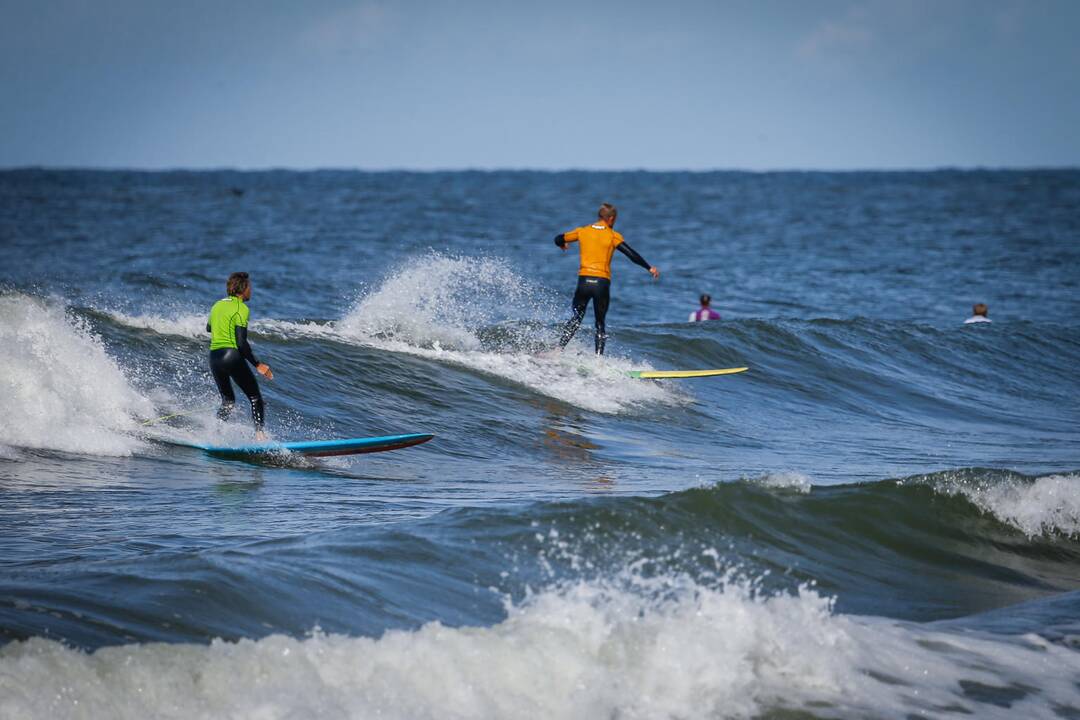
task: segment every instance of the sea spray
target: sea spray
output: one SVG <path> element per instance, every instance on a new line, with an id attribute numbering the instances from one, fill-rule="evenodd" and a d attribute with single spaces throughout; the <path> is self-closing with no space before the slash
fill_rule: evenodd
<path id="1" fill-rule="evenodd" d="M 433 251 L 425 255 L 413 257 L 390 273 L 376 289 L 362 297 L 338 324 L 338 328 L 346 335 L 397 341 L 418 348 L 440 347 L 447 350 L 475 351 L 486 347 L 480 336 L 482 330 L 501 322 L 513 321 L 519 325 L 495 347 L 488 344 L 487 349 L 514 349 L 515 344 L 541 343 L 544 333 L 522 324 L 526 321 L 549 321 L 557 317 L 553 297 L 538 286 L 522 277 L 503 260 L 484 257 L 449 256 Z"/>
<path id="2" fill-rule="evenodd" d="M 342 716 L 401 718 L 576 718 L 617 717 L 750 718 L 775 710 L 804 711 L 813 715 L 897 718 L 953 712 L 985 717 L 1053 717 L 1052 707 L 1076 707 L 1080 694 L 1073 681 L 1080 670 L 1080 654 L 1036 636 L 1004 636 L 947 630 L 879 618 L 837 615 L 829 598 L 809 588 L 772 596 L 759 595 L 750 584 L 732 579 L 712 587 L 677 575 L 651 579 L 668 587 L 665 594 L 635 592 L 622 583 L 576 581 L 547 588 L 508 608 L 507 619 L 491 627 L 449 627 L 434 621 L 415 631 L 388 631 L 377 639 L 315 633 L 303 639 L 274 635 L 262 639 L 194 645 L 145 644 L 104 648 L 88 654 L 39 637 L 0 648 L 0 717 L 38 718 L 257 717 Z"/>
<path id="3" fill-rule="evenodd" d="M 0 444 L 102 455 L 126 455 L 140 444 L 132 435 L 138 426 L 135 416 L 151 416 L 153 404 L 133 388 L 118 363 L 106 351 L 101 339 L 93 333 L 86 323 L 69 315 L 58 305 L 21 294 L 0 295 L 0 381 L 4 388 L 0 395 Z"/>
<path id="4" fill-rule="evenodd" d="M 1020 476 L 1013 473 L 996 473 L 992 471 L 974 472 L 969 470 L 940 473 L 925 479 L 921 477 L 916 481 L 929 482 L 936 491 L 949 495 L 958 495 L 966 498 L 981 510 L 1018 529 L 1030 537 L 1058 534 L 1071 537 L 1080 537 L 1080 474 L 1058 474 L 1032 478 Z"/>
<path id="5" fill-rule="evenodd" d="M 446 362 L 513 381 L 539 393 L 585 409 L 608 413 L 624 412 L 648 403 L 682 404 L 690 400 L 672 387 L 628 378 L 627 370 L 648 368 L 647 363 L 634 362 L 614 354 L 598 358 L 582 341 L 572 344 L 565 353 L 552 355 L 558 322 L 565 319 L 548 293 L 516 274 L 504 261 L 487 258 L 451 257 L 432 253 L 412 259 L 362 299 L 335 327 L 342 337 L 364 344 Z"/>
<path id="6" fill-rule="evenodd" d="M 473 370 L 514 382 L 541 394 L 587 410 L 606 413 L 630 412 L 654 404 L 682 405 L 692 400 L 673 385 L 628 378 L 630 369 L 652 369 L 648 363 L 621 357 L 615 351 L 601 358 L 594 355 L 587 329 L 564 353 L 553 353 L 559 323 L 565 318 L 552 294 L 517 274 L 505 261 L 483 257 L 452 257 L 434 252 L 410 258 L 363 297 L 339 320 L 330 322 L 301 322 L 263 317 L 251 321 L 252 334 L 278 338 L 340 342 L 413 355 Z M 191 312 L 169 316 L 131 315 L 115 311 L 104 311 L 110 319 L 122 325 L 196 339 L 204 337 L 204 321 Z"/>

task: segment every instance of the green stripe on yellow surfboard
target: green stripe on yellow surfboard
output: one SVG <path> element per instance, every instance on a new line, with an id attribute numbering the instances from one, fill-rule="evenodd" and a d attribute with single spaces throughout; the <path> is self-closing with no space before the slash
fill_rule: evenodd
<path id="1" fill-rule="evenodd" d="M 735 374 L 747 371 L 749 367 L 737 367 L 735 368 L 696 370 L 668 371 L 629 371 L 627 374 L 631 377 L 645 379 L 673 379 L 707 377 L 714 376 Z"/>

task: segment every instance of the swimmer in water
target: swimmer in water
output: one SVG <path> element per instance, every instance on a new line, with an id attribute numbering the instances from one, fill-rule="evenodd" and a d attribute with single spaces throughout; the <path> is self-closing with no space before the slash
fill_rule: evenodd
<path id="1" fill-rule="evenodd" d="M 711 320 L 718 320 L 722 317 L 716 312 L 710 308 L 711 296 L 707 294 L 702 294 L 699 299 L 700 303 L 700 309 L 691 313 L 688 320 L 691 322 L 697 322 Z"/>
<path id="2" fill-rule="evenodd" d="M 264 405 L 257 380 L 245 362 L 249 363 L 268 380 L 273 380 L 273 374 L 268 364 L 257 361 L 247 339 L 249 310 L 245 303 L 251 299 L 252 286 L 247 273 L 238 272 L 230 275 L 227 281 L 227 297 L 216 302 L 211 310 L 206 329 L 211 335 L 209 365 L 221 397 L 221 405 L 216 416 L 223 421 L 227 420 L 235 404 L 235 397 L 231 381 L 235 381 L 249 400 L 258 441 L 265 441 L 267 437 L 264 428 Z"/>
<path id="3" fill-rule="evenodd" d="M 964 324 L 991 322 L 987 315 L 988 315 L 988 305 L 981 303 L 973 305 L 973 315 L 964 321 Z"/>
<path id="4" fill-rule="evenodd" d="M 606 315 L 609 303 L 611 270 L 610 265 L 613 253 L 617 249 L 634 263 L 646 269 L 657 280 L 661 271 L 648 263 L 624 241 L 622 236 L 613 229 L 618 212 L 614 205 L 605 203 L 600 206 L 596 222 L 559 235 L 554 238 L 555 245 L 565 251 L 570 242 L 580 242 L 580 264 L 578 281 L 572 304 L 572 316 L 564 326 L 559 342 L 559 348 L 565 348 L 576 332 L 584 317 L 588 304 L 592 300 L 595 322 L 595 353 L 603 356 L 607 337 L 606 328 Z"/>

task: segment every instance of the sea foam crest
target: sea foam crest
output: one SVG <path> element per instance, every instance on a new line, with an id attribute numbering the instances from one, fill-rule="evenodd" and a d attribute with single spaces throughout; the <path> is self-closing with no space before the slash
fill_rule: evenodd
<path id="1" fill-rule="evenodd" d="M 71 452 L 110 455 L 129 454 L 139 443 L 131 434 L 138 428 L 133 416 L 149 416 L 153 411 L 153 404 L 130 385 L 116 361 L 108 355 L 101 341 L 84 322 L 71 317 L 59 306 L 20 294 L 0 296 L 0 421 L 0 444 L 20 447 L 53 449 Z"/>
<path id="2" fill-rule="evenodd" d="M 275 635 L 256 641 L 214 642 L 208 646 L 155 644 L 113 647 L 86 654 L 41 637 L 0 647 L 0 716 L 26 718 L 261 717 L 506 718 L 749 718 L 780 709 L 802 710 L 816 715 L 893 718 L 954 713 L 983 718 L 1053 717 L 1052 708 L 1078 705 L 1080 693 L 1073 681 L 1080 665 L 1078 652 L 1035 636 L 1010 637 L 935 630 L 913 624 L 834 614 L 831 600 L 806 587 L 796 593 L 764 597 L 738 581 L 711 588 L 687 579 L 667 577 L 668 590 L 661 597 L 598 581 L 582 582 L 547 589 L 508 609 L 508 618 L 492 627 L 452 628 L 433 622 L 415 631 L 391 631 L 376 639 L 317 634 L 303 640 Z M 1005 704 L 992 688 L 1008 688 Z"/>
<path id="3" fill-rule="evenodd" d="M 118 311 L 106 311 L 107 315 L 117 323 L 130 327 L 150 330 L 159 334 L 172 335 L 196 339 L 203 339 L 208 337 L 205 327 L 207 320 L 206 316 L 192 313 L 180 314 L 170 317 L 155 315 L 132 315 Z"/>
<path id="4" fill-rule="evenodd" d="M 103 312 L 114 322 L 133 328 L 149 330 L 158 334 L 178 336 L 205 342 L 209 342 L 209 335 L 206 330 L 207 316 L 188 312 L 171 315 L 132 315 L 118 311 L 108 310 Z M 338 339 L 338 334 L 332 323 L 303 322 L 254 317 L 248 325 L 252 334 L 270 336 L 285 339 L 301 338 L 306 339 Z"/>
<path id="5" fill-rule="evenodd" d="M 768 488 L 792 491 L 805 494 L 810 492 L 813 486 L 811 478 L 804 474 L 793 471 L 779 471 L 745 479 L 745 482 Z"/>
<path id="6" fill-rule="evenodd" d="M 431 252 L 410 260 L 390 274 L 377 289 L 363 297 L 337 325 L 343 333 L 356 336 L 393 339 L 415 347 L 432 347 L 436 345 L 448 350 L 476 350 L 481 348 L 480 330 L 505 320 L 536 320 L 551 313 L 542 289 L 515 273 L 504 260 L 481 257 L 457 257 Z M 520 333 L 517 340 L 531 339 Z"/>
<path id="7" fill-rule="evenodd" d="M 653 369 L 646 363 L 632 362 L 612 352 L 599 359 L 592 351 L 592 328 L 587 321 L 565 353 L 542 354 L 541 349 L 554 347 L 558 324 L 566 318 L 568 308 L 560 309 L 550 293 L 516 273 L 504 260 L 482 257 L 456 257 L 433 252 L 409 260 L 387 276 L 381 284 L 361 298 L 340 320 L 330 323 L 300 322 L 256 317 L 251 324 L 251 332 L 289 339 L 328 340 L 350 343 L 432 359 L 496 376 L 572 405 L 597 412 L 616 413 L 644 404 L 684 404 L 690 399 L 671 386 L 629 378 L 627 370 Z M 184 312 L 175 316 L 137 315 L 106 311 L 113 320 L 127 326 L 196 339 L 205 339 L 205 316 Z"/>
<path id="8" fill-rule="evenodd" d="M 963 495 L 982 510 L 1017 528 L 1029 536 L 1058 533 L 1068 536 L 1080 536 L 1080 476 L 1073 474 L 1057 474 L 1037 478 L 1033 480 L 996 478 L 991 482 L 963 481 L 947 478 L 939 480 L 935 487 L 940 492 Z"/>
<path id="9" fill-rule="evenodd" d="M 335 326 L 342 339 L 458 365 L 507 379 L 550 397 L 590 410 L 614 413 L 642 403 L 684 403 L 688 399 L 670 387 L 629 378 L 626 371 L 648 367 L 610 354 L 599 359 L 592 353 L 592 331 L 587 322 L 565 353 L 552 355 L 538 352 L 555 344 L 555 331 L 551 326 L 566 318 L 547 292 L 516 274 L 504 261 L 490 258 L 452 257 L 433 252 L 411 260 L 363 298 Z"/>

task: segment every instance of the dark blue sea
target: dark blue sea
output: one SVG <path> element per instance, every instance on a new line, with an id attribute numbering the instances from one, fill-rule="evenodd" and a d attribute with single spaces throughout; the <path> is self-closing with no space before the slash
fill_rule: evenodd
<path id="1" fill-rule="evenodd" d="M 1080 170 L 807 173 L 385 172 L 111 172 L 29 170 L 0 171 L 0 718 L 966 718 L 1080 718 Z M 171 442 L 242 443 L 252 440 L 251 420 L 241 408 L 223 425 L 207 363 L 206 315 L 233 270 L 252 275 L 251 342 L 277 376 L 263 385 L 270 433 L 279 441 L 432 432 L 431 443 L 393 452 L 319 460 L 280 455 L 251 460 L 216 458 Z M 593 220 L 600 201 L 619 205 L 618 231 L 662 274 L 659 281 L 615 254 L 607 356 L 592 355 L 591 315 L 565 353 L 547 354 L 568 314 L 577 268 L 576 252 L 560 253 L 551 237 Z M 743 374 L 675 382 L 632 379 L 626 370 L 722 368 L 747 365 Z M 721 321 L 688 323 L 700 293 L 710 293 Z M 988 304 L 990 323 L 964 324 L 975 303 Z"/>

